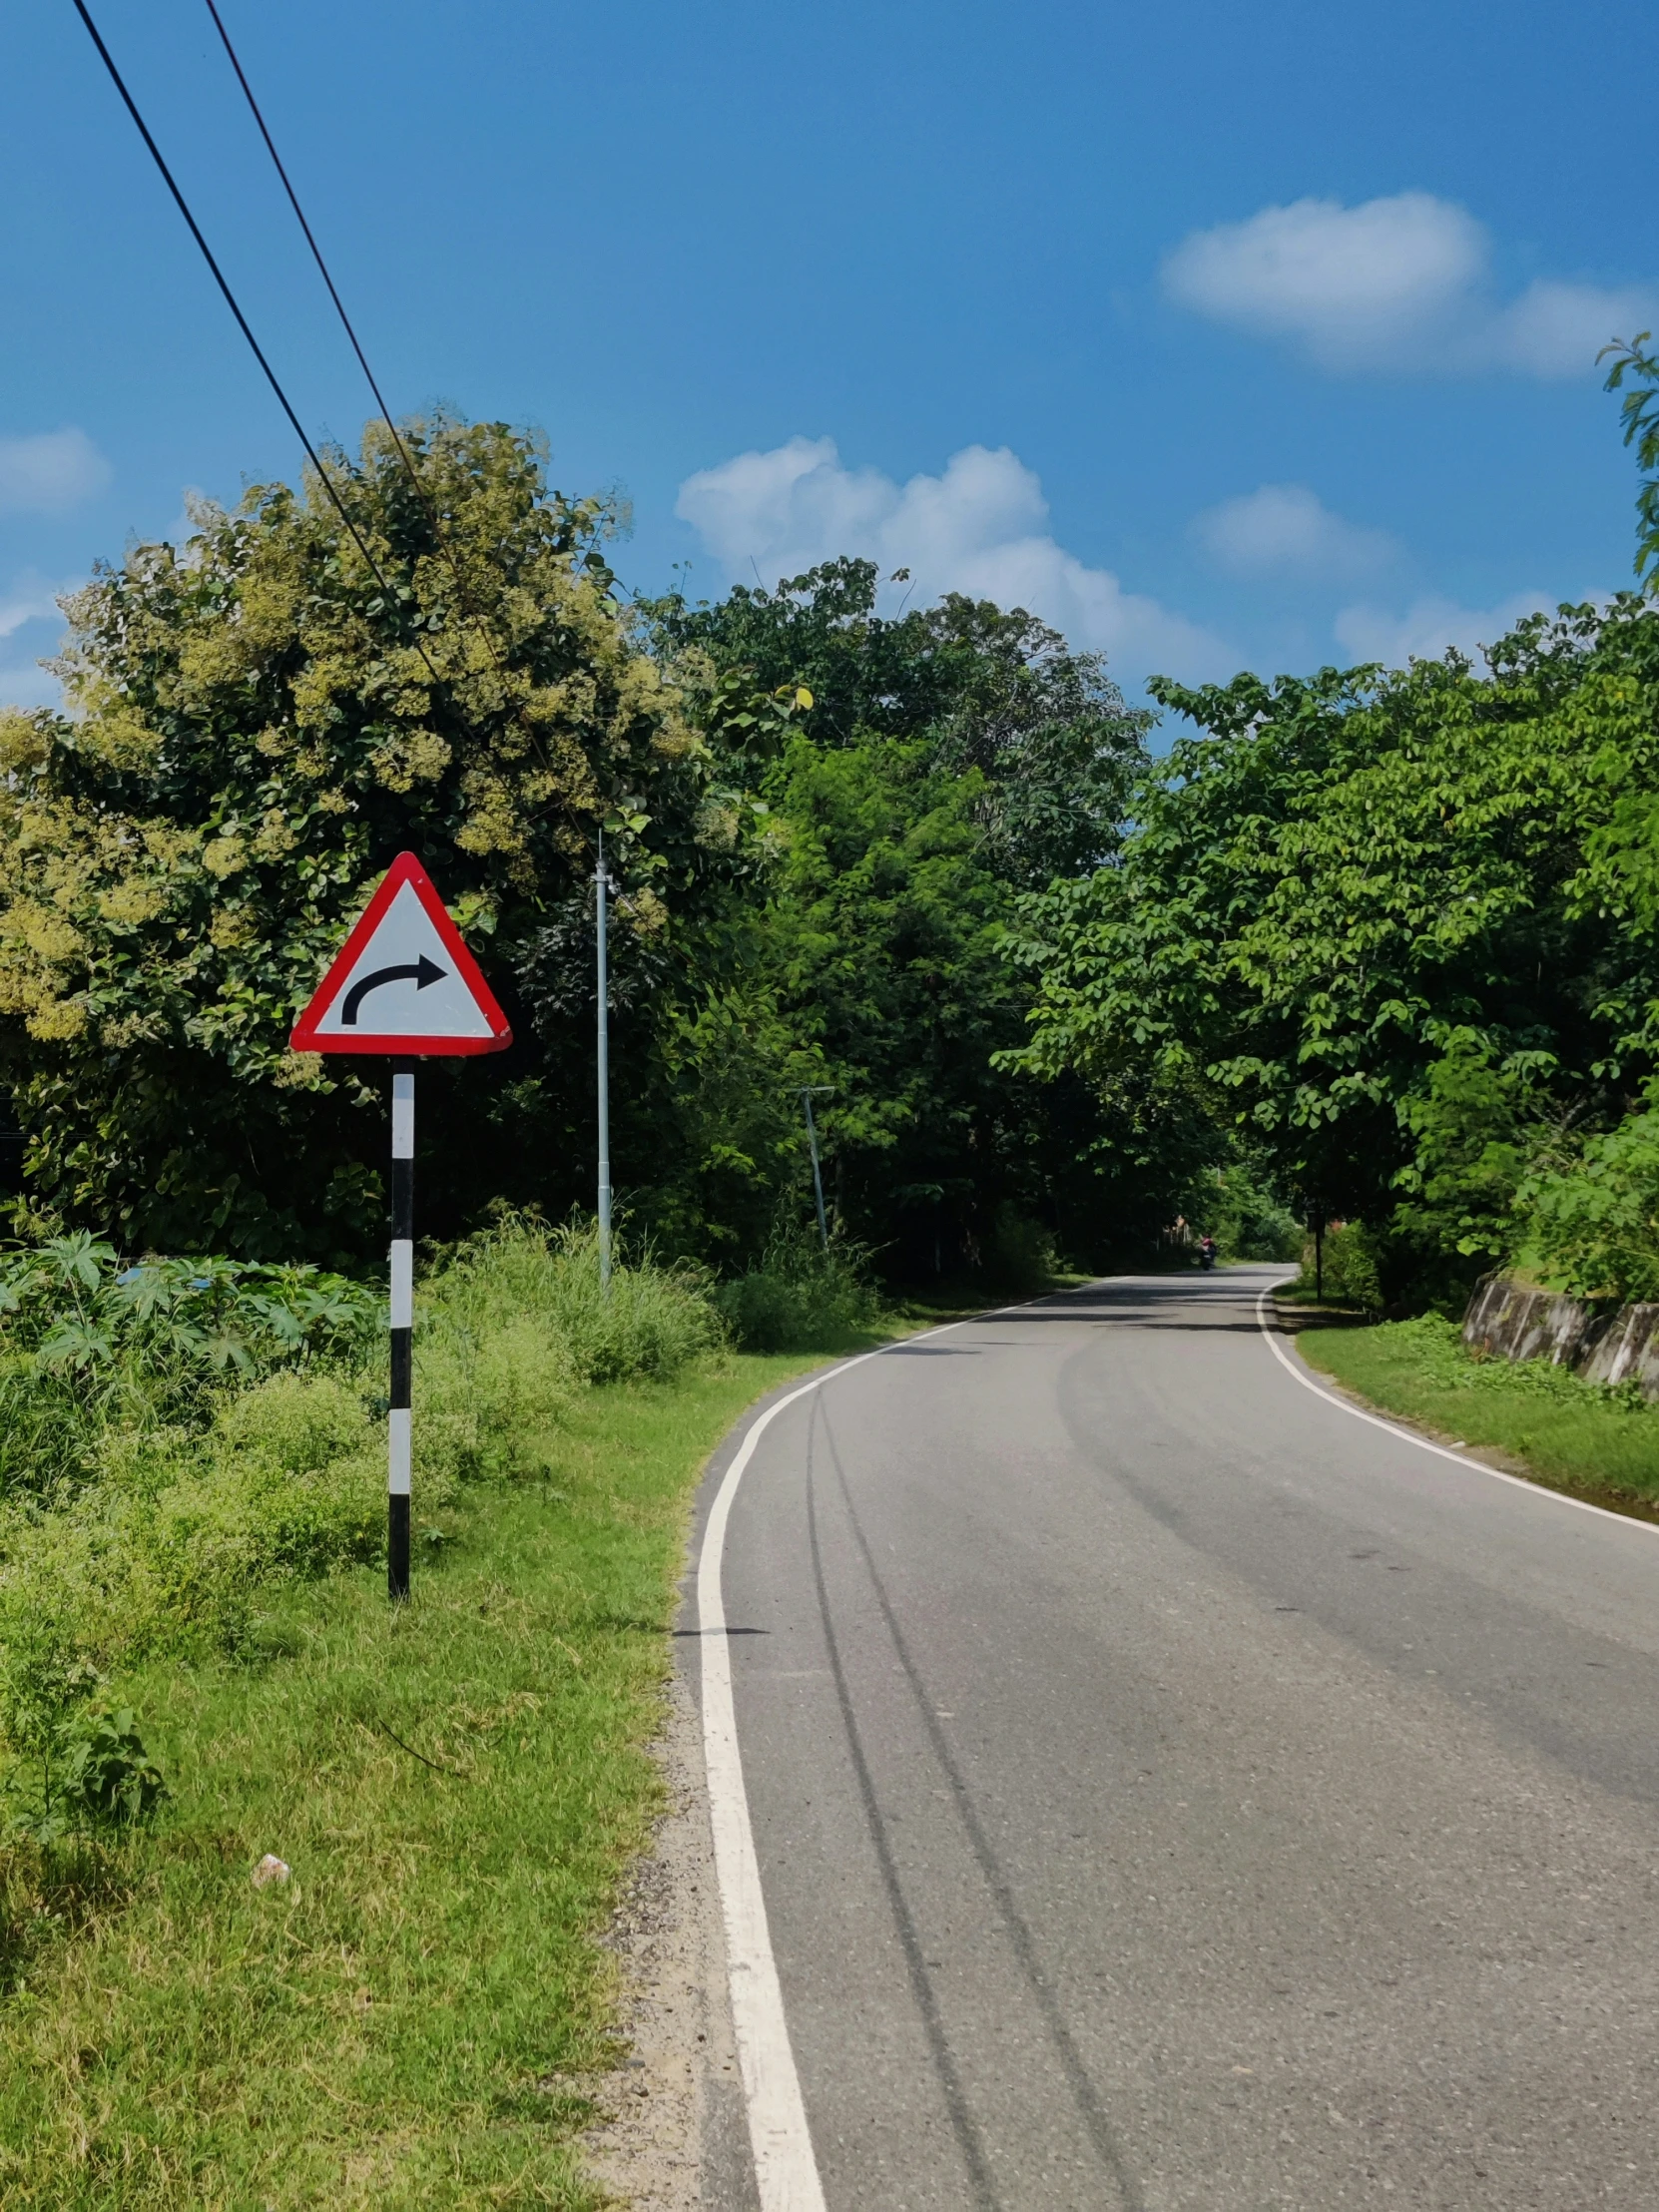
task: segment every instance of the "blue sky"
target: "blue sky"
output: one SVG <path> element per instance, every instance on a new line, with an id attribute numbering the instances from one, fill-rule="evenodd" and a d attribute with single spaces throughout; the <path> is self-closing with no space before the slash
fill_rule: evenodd
<path id="1" fill-rule="evenodd" d="M 915 593 L 961 588 L 1031 605 L 1109 659 L 1132 694 L 1152 669 L 1198 678 L 1473 645 L 1527 604 L 1619 589 L 1629 580 L 1634 474 L 1592 362 L 1599 342 L 1659 315 L 1659 256 L 1623 151 L 1646 143 L 1652 71 L 1628 13 L 1595 0 L 1384 0 L 1376 7 L 1172 0 L 1155 9 L 1028 1 L 612 9 L 449 0 L 223 0 L 223 9 L 389 397 L 408 411 L 435 401 L 545 429 L 561 487 L 624 489 L 636 519 L 618 566 L 642 590 L 688 575 L 694 597 L 846 549 L 911 568 Z M 10 15 L 1 51 L 0 699 L 52 696 L 34 663 L 61 631 L 51 597 L 134 539 L 177 534 L 186 486 L 232 502 L 245 481 L 295 473 L 293 443 L 65 0 Z M 199 0 L 94 0 L 94 13 L 312 432 L 353 439 L 369 406 Z"/>

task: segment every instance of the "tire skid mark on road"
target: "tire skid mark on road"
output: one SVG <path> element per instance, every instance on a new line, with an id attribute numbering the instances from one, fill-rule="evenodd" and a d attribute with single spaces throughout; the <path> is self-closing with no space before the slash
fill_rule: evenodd
<path id="1" fill-rule="evenodd" d="M 909 1910 L 881 1816 L 832 1617 L 823 1560 L 818 1518 L 815 1449 L 824 1403 L 822 1394 L 814 1398 L 809 1418 L 807 1449 L 807 1514 L 813 1575 L 835 1694 L 860 1799 L 911 1989 L 952 2126 L 973 2189 L 973 2204 L 987 2212 L 1000 2212 L 1001 2200 L 996 2191 L 983 2139 L 975 2121 L 949 2043 L 914 1920 Z M 825 1416 L 824 1428 L 844 1500 L 845 1483 Z M 854 1535 L 868 1560 L 854 1521 Z"/>
<path id="2" fill-rule="evenodd" d="M 813 1408 L 813 1430 L 823 1414 L 823 1428 L 851 1530 L 885 1625 L 935 1758 L 948 1783 L 954 1808 L 987 1891 L 1008 1934 L 1011 1946 L 1036 2003 L 1086 2133 L 1119 2192 L 1124 2212 L 1146 2212 L 1146 2203 L 1040 1963 L 1036 1943 L 983 1827 L 909 1649 L 856 1514 L 827 1409 L 820 1399 Z M 872 1796 L 865 1800 L 872 1834 L 880 1837 L 877 1813 Z M 812 1429 L 809 1435 L 809 1501 L 811 1497 Z"/>

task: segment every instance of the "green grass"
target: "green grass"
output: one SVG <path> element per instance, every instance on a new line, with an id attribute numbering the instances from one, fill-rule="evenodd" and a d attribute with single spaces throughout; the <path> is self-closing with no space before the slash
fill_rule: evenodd
<path id="1" fill-rule="evenodd" d="M 1543 1362 L 1514 1363 L 1470 1358 L 1453 1324 L 1431 1316 L 1414 1321 L 1358 1328 L 1303 1327 L 1296 1342 L 1309 1361 L 1381 1409 L 1408 1417 L 1449 1440 L 1493 1450 L 1521 1472 L 1561 1489 L 1649 1517 L 1659 1516 L 1659 1409 L 1642 1401 L 1632 1388 L 1606 1389 Z"/>
<path id="2" fill-rule="evenodd" d="M 613 1967 L 600 1937 L 625 1864 L 647 1839 L 661 1792 L 647 1745 L 658 1724 L 689 1503 L 705 1456 L 749 1401 L 812 1359 L 719 1355 L 670 1383 L 628 1382 L 579 1392 L 528 1453 L 541 1475 L 462 1485 L 435 1517 L 420 1508 L 413 1600 L 392 1616 L 379 1567 L 358 1566 L 274 1595 L 243 1658 L 146 1663 L 118 1676 L 119 1698 L 137 1707 L 173 1793 L 153 1826 L 124 1842 L 13 1850 L 0 1903 L 7 1987 L 0 2009 L 0 2200 L 13 2212 L 119 2207 L 596 2206 L 571 2140 L 588 2113 L 571 2080 L 615 2060 Z M 257 1891 L 250 1876 L 267 1851 L 291 1865 L 288 1884 Z"/>

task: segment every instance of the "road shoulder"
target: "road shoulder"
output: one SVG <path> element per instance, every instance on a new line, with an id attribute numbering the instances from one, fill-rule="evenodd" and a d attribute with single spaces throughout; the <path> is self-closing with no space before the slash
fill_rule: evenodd
<path id="1" fill-rule="evenodd" d="M 654 1749 L 668 1803 L 650 1851 L 636 1868 L 608 1935 L 622 1978 L 621 2027 L 630 2049 L 623 2066 L 593 2086 L 608 2115 L 583 2138 L 588 2168 L 617 2199 L 641 2212 L 750 2212 L 756 2202 L 728 1990 L 727 1960 L 710 1825 L 700 1720 L 683 1665 L 677 1663 L 668 1691 L 665 1727 Z"/>
<path id="2" fill-rule="evenodd" d="M 1309 1334 L 1329 1327 L 1330 1316 L 1274 1297 L 1269 1302 L 1277 1332 L 1292 1359 L 1332 1396 L 1363 1414 L 1383 1420 L 1410 1436 L 1499 1474 L 1614 1515 L 1649 1524 L 1659 1523 L 1659 1500 L 1591 1478 L 1578 1479 L 1548 1471 L 1511 1447 L 1458 1432 L 1389 1396 L 1366 1393 L 1303 1341 Z"/>

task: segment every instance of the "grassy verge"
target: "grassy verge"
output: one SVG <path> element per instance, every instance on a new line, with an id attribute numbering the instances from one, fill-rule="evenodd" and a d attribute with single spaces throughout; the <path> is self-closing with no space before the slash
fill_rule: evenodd
<path id="1" fill-rule="evenodd" d="M 8 2207 L 594 2206 L 569 2140 L 588 2113 L 564 2082 L 611 2057 L 612 1971 L 599 1939 L 625 1863 L 647 1838 L 659 1791 L 646 1746 L 657 1722 L 689 1500 L 704 1457 L 748 1402 L 813 1359 L 722 1354 L 667 1383 L 631 1382 L 583 1391 L 535 1441 L 536 1476 L 464 1486 L 429 1528 L 408 1610 L 389 1617 L 378 1564 L 285 1587 L 239 1657 L 139 1665 L 120 1676 L 173 1793 L 152 1825 L 130 1837 L 14 1853 L 8 1882 L 8 1992 L 0 2013 L 0 2198 Z M 291 1866 L 287 1884 L 256 1889 L 251 1875 L 267 1851 Z"/>
<path id="2" fill-rule="evenodd" d="M 1367 1327 L 1301 1327 L 1296 1342 L 1308 1361 L 1382 1410 L 1406 1416 L 1446 1440 L 1481 1447 L 1508 1467 L 1547 1484 L 1646 1518 L 1659 1518 L 1659 1411 L 1626 1386 L 1608 1390 L 1543 1362 L 1514 1363 L 1471 1358 L 1463 1349 L 1455 1325 L 1432 1316 L 1415 1321 Z"/>

